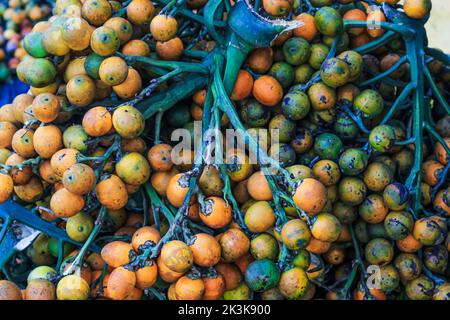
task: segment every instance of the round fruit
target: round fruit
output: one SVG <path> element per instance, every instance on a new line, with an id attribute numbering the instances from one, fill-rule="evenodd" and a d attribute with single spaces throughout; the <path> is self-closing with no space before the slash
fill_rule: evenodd
<path id="1" fill-rule="evenodd" d="M 395 131 L 392 126 L 386 125 L 380 125 L 373 128 L 369 136 L 369 142 L 372 147 L 376 150 L 380 152 L 385 152 L 392 148 L 395 143 L 396 139 Z"/>
<path id="2" fill-rule="evenodd" d="M 368 118 L 372 118 L 377 116 L 383 112 L 384 106 L 384 101 L 381 95 L 377 91 L 370 89 L 362 91 L 359 95 L 356 96 L 354 103 L 354 107 L 358 110 L 362 112 L 364 116 Z"/>
<path id="3" fill-rule="evenodd" d="M 44 87 L 54 82 L 57 72 L 55 67 L 51 61 L 41 58 L 37 58 L 32 61 L 28 67 L 25 73 L 25 78 L 28 84 L 33 87 L 40 88 Z"/>
<path id="4" fill-rule="evenodd" d="M 403 8 L 406 14 L 407 15 L 411 18 L 416 19 L 421 19 L 428 15 L 430 13 L 432 6 L 432 4 L 431 0 L 405 0 L 405 2 L 403 6 Z"/>
<path id="5" fill-rule="evenodd" d="M 94 227 L 94 222 L 92 217 L 84 213 L 79 213 L 67 219 L 66 226 L 66 231 L 69 237 L 73 240 L 79 242 L 84 242 L 88 238 Z"/>
<path id="6" fill-rule="evenodd" d="M 338 11 L 331 7 L 323 7 L 317 11 L 314 18 L 315 24 L 319 32 L 326 36 L 335 37 L 343 28 L 343 20 L 341 16 Z"/>
<path id="7" fill-rule="evenodd" d="M 321 212 L 325 205 L 327 200 L 326 197 L 326 189 L 324 185 L 316 179 L 310 178 L 305 178 L 307 179 L 300 180 L 297 184 L 295 193 L 293 199 L 297 206 L 308 213 L 312 213 L 313 214 Z"/>
<path id="8" fill-rule="evenodd" d="M 56 290 L 56 295 L 58 300 L 87 300 L 89 296 L 90 290 L 88 283 L 84 279 L 79 276 L 75 275 L 67 275 L 61 279 L 58 283 Z"/>
<path id="9" fill-rule="evenodd" d="M 337 58 L 330 58 L 322 64 L 320 72 L 322 81 L 327 85 L 333 88 L 336 88 L 342 86 L 348 82 L 351 76 L 350 69 L 347 63 Z"/>
<path id="10" fill-rule="evenodd" d="M 117 133 L 123 137 L 123 138 L 130 139 L 138 137 L 143 131 L 145 126 L 145 121 L 140 111 L 132 106 L 128 105 L 123 105 L 115 110 L 113 114 L 112 119 L 113 126 Z"/>
<path id="11" fill-rule="evenodd" d="M 305 248 L 308 244 L 311 238 L 311 233 L 306 223 L 299 219 L 295 219 L 287 222 L 283 227 L 281 231 L 281 238 L 286 247 L 292 250 L 297 250 Z"/>
<path id="12" fill-rule="evenodd" d="M 257 260 L 249 264 L 245 272 L 245 280 L 247 284 L 252 291 L 258 292 L 265 291 L 269 289 L 274 288 L 278 283 L 280 279 L 280 272 L 277 266 L 272 260 L 264 259 L 262 260 Z"/>

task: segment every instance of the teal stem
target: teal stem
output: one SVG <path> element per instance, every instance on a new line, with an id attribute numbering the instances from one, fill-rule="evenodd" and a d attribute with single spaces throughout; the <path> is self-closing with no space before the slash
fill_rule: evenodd
<path id="1" fill-rule="evenodd" d="M 39 158 L 41 157 L 37 157 L 35 158 L 31 158 L 26 160 L 21 163 L 20 163 L 13 165 L 7 165 L 0 163 L 0 167 L 3 171 L 8 172 L 13 169 L 17 169 L 21 170 L 22 169 L 26 166 L 37 167 L 43 159 Z"/>
<path id="2" fill-rule="evenodd" d="M 397 69 L 408 60 L 407 56 L 404 56 L 398 60 L 394 65 L 384 72 L 377 74 L 378 75 L 361 83 L 360 86 L 363 87 L 370 85 L 388 76 Z"/>
<path id="3" fill-rule="evenodd" d="M 249 150 L 257 156 L 261 164 L 261 167 L 271 167 L 275 171 L 280 173 L 284 176 L 287 181 L 291 181 L 290 174 L 276 161 L 272 158 L 267 155 L 265 151 L 263 151 L 259 145 L 248 133 L 246 129 L 243 125 L 234 107 L 229 98 L 226 94 L 223 84 L 220 78 L 220 74 L 216 71 L 213 84 L 213 91 L 215 95 L 216 100 L 219 107 L 227 116 L 234 128 L 238 130 L 243 135 L 244 141 L 248 143 Z"/>
<path id="4" fill-rule="evenodd" d="M 360 21 L 348 20 L 344 20 L 344 29 L 353 28 L 363 28 L 374 27 L 396 32 L 401 34 L 405 39 L 409 40 L 413 39 L 416 34 L 414 30 L 404 25 L 387 22 L 378 22 L 372 21 L 374 22 Z"/>
<path id="5" fill-rule="evenodd" d="M 281 254 L 280 260 L 278 264 L 278 265 L 281 270 L 285 270 L 288 266 L 288 260 L 291 255 L 291 254 L 285 244 L 282 245 Z"/>
<path id="6" fill-rule="evenodd" d="M 356 116 L 351 110 L 348 106 L 345 106 L 342 108 L 345 113 L 356 123 L 358 127 L 363 133 L 368 134 L 371 132 L 369 129 L 367 129 L 362 120 L 361 117 Z"/>
<path id="7" fill-rule="evenodd" d="M 227 63 L 225 68 L 225 72 L 223 80 L 225 91 L 229 97 L 233 90 L 239 72 L 248 54 L 253 48 L 252 46 L 245 42 L 241 40 L 233 33 L 231 36 L 227 49 L 226 54 L 226 59 Z"/>
<path id="8" fill-rule="evenodd" d="M 422 33 L 417 32 L 416 37 L 412 40 L 406 41 L 406 51 L 411 65 L 410 68 L 410 72 L 411 82 L 417 85 L 414 98 L 413 107 L 413 122 L 412 127 L 414 136 L 416 139 L 414 153 L 414 163 L 409 176 L 406 181 L 406 187 L 410 190 L 415 190 L 418 192 L 411 192 L 412 202 L 413 200 L 412 209 L 417 214 L 422 208 L 420 192 L 419 191 L 421 180 L 421 169 L 423 158 L 423 132 L 424 128 L 423 121 L 425 115 L 424 112 L 425 105 L 424 100 L 424 75 L 419 68 L 423 66 L 423 53 L 420 49 L 423 42 Z"/>
<path id="9" fill-rule="evenodd" d="M 148 225 L 149 221 L 149 210 L 146 196 L 144 188 L 141 186 L 139 189 L 140 194 L 142 198 L 143 214 L 144 218 L 143 225 L 146 226 Z"/>
<path id="10" fill-rule="evenodd" d="M 132 66 L 137 65 L 143 67 L 144 69 L 148 66 L 155 67 L 172 70 L 180 70 L 181 72 L 200 73 L 198 74 L 208 75 L 209 71 L 207 67 L 200 63 L 179 61 L 167 61 L 154 59 L 150 57 L 136 56 L 129 56 L 118 53 L 116 54 L 123 58 L 128 64 Z"/>
<path id="11" fill-rule="evenodd" d="M 395 145 L 402 146 L 409 145 L 413 143 L 415 143 L 415 139 L 414 137 L 403 141 L 396 141 Z"/>
<path id="12" fill-rule="evenodd" d="M 231 9 L 232 7 L 230 0 L 223 0 L 223 1 L 225 5 L 225 9 L 228 13 Z"/>
<path id="13" fill-rule="evenodd" d="M 148 119 L 158 112 L 168 110 L 173 107 L 176 103 L 193 94 L 197 91 L 205 87 L 208 81 L 208 79 L 203 76 L 197 75 L 186 75 L 180 80 L 180 84 L 171 86 L 169 89 L 154 94 L 148 98 L 139 102 L 134 106 L 141 111 L 145 119 Z"/>
<path id="14" fill-rule="evenodd" d="M 343 288 L 341 289 L 339 293 L 339 297 L 345 300 L 347 300 L 350 298 L 349 293 L 349 291 L 356 277 L 359 265 L 360 264 L 355 263 L 353 266 L 349 276 L 345 283 Z"/>
<path id="15" fill-rule="evenodd" d="M 391 78 L 391 77 L 386 76 L 380 79 L 380 80 L 385 83 L 391 86 L 400 87 L 406 87 L 408 83 L 407 83 L 403 81 Z M 367 73 L 375 77 L 379 75 L 380 73 L 373 72 L 369 70 L 368 69 Z"/>
<path id="16" fill-rule="evenodd" d="M 223 161 L 223 154 L 224 154 L 221 142 L 219 139 L 216 139 L 215 154 L 215 158 L 216 164 L 220 169 L 220 173 L 221 177 L 224 182 L 223 193 L 226 203 L 231 202 L 231 207 L 233 211 L 235 220 L 237 222 L 244 232 L 248 232 L 248 229 L 245 224 L 243 219 L 243 215 L 239 208 L 239 206 L 232 192 L 231 187 L 230 179 L 227 172 L 226 166 Z M 214 112 L 214 125 L 216 128 L 216 130 L 220 130 L 220 113 L 218 107 L 214 107 L 213 114 Z"/>
<path id="17" fill-rule="evenodd" d="M 207 29 L 210 36 L 219 44 L 223 45 L 225 41 L 222 35 L 217 32 L 214 23 L 216 14 L 222 15 L 224 8 L 223 4 L 223 0 L 209 0 L 204 7 L 204 11 L 203 12 L 205 24 L 204 24 Z"/>
<path id="18" fill-rule="evenodd" d="M 172 224 L 174 219 L 173 215 L 170 211 L 161 200 L 156 192 L 149 182 L 146 182 L 144 186 L 145 190 L 151 201 L 153 208 L 157 208 L 160 209 L 163 214 L 170 224 Z"/>
<path id="19" fill-rule="evenodd" d="M 197 178 L 198 180 L 198 175 L 196 174 L 190 176 L 189 181 L 189 186 L 188 191 L 184 199 L 182 204 L 178 210 L 176 215 L 169 228 L 167 232 L 156 245 L 156 246 L 149 251 L 144 257 L 139 257 L 140 259 L 149 257 L 152 259 L 156 258 L 160 251 L 163 245 L 167 242 L 173 239 L 175 231 L 180 231 L 183 221 L 186 217 L 188 213 L 189 207 L 189 202 L 196 188 Z M 202 162 L 201 164 L 195 166 L 192 172 L 201 172 L 204 166 Z"/>
<path id="20" fill-rule="evenodd" d="M 380 123 L 380 125 L 384 125 L 385 124 L 390 120 L 397 110 L 400 105 L 409 95 L 416 87 L 416 83 L 409 83 L 407 87 L 403 89 L 403 90 L 399 96 L 396 100 L 393 106 L 390 108 L 388 112 Z"/>
<path id="21" fill-rule="evenodd" d="M 155 135 L 154 144 L 160 144 L 161 140 L 160 139 L 161 124 L 164 113 L 164 111 L 160 111 L 156 114 L 155 119 Z"/>
<path id="22" fill-rule="evenodd" d="M 436 84 L 433 79 L 429 69 L 425 63 L 423 66 L 425 76 L 427 80 L 427 81 L 431 88 L 436 98 L 440 105 L 444 108 L 446 112 L 450 115 L 450 107 L 443 95 L 440 92 Z"/>
<path id="23" fill-rule="evenodd" d="M 261 0 L 255 0 L 254 5 L 253 4 L 255 11 L 259 11 L 261 4 Z"/>
<path id="24" fill-rule="evenodd" d="M 106 275 L 107 274 L 108 266 L 106 263 L 104 263 L 102 268 L 102 272 L 98 280 L 99 282 L 99 290 L 97 294 L 99 293 L 102 294 L 104 293 L 104 287 L 103 282 Z"/>
<path id="25" fill-rule="evenodd" d="M 398 36 L 394 31 L 389 31 L 379 38 L 355 49 L 353 50 L 363 55 L 385 45 Z"/>
<path id="26" fill-rule="evenodd" d="M 339 42 L 341 40 L 342 34 L 338 34 L 333 40 L 333 42 L 329 52 L 327 55 L 327 56 L 326 60 L 331 58 L 335 56 L 336 54 Z"/>
<path id="27" fill-rule="evenodd" d="M 447 144 L 445 140 L 441 137 L 433 127 L 427 123 L 425 123 L 425 129 L 441 144 L 449 157 L 450 155 L 450 148 Z"/>
<path id="28" fill-rule="evenodd" d="M 203 59 L 209 54 L 206 52 L 198 50 L 186 49 L 184 50 L 183 51 L 183 56 L 196 59 Z"/>
<path id="29" fill-rule="evenodd" d="M 55 270 L 59 270 L 63 261 L 64 256 L 64 240 L 62 239 L 58 239 L 58 258 L 57 263 L 55 269 Z"/>
<path id="30" fill-rule="evenodd" d="M 94 228 L 76 256 L 76 257 L 69 267 L 64 273 L 66 275 L 71 273 L 74 267 L 81 267 L 84 258 L 91 245 L 94 241 L 96 237 L 99 233 L 107 216 L 107 211 L 106 207 L 102 206 L 99 212 Z"/>
<path id="31" fill-rule="evenodd" d="M 148 288 L 147 290 L 153 294 L 158 300 L 166 300 L 165 296 L 158 291 L 157 289 L 153 288 Z"/>

